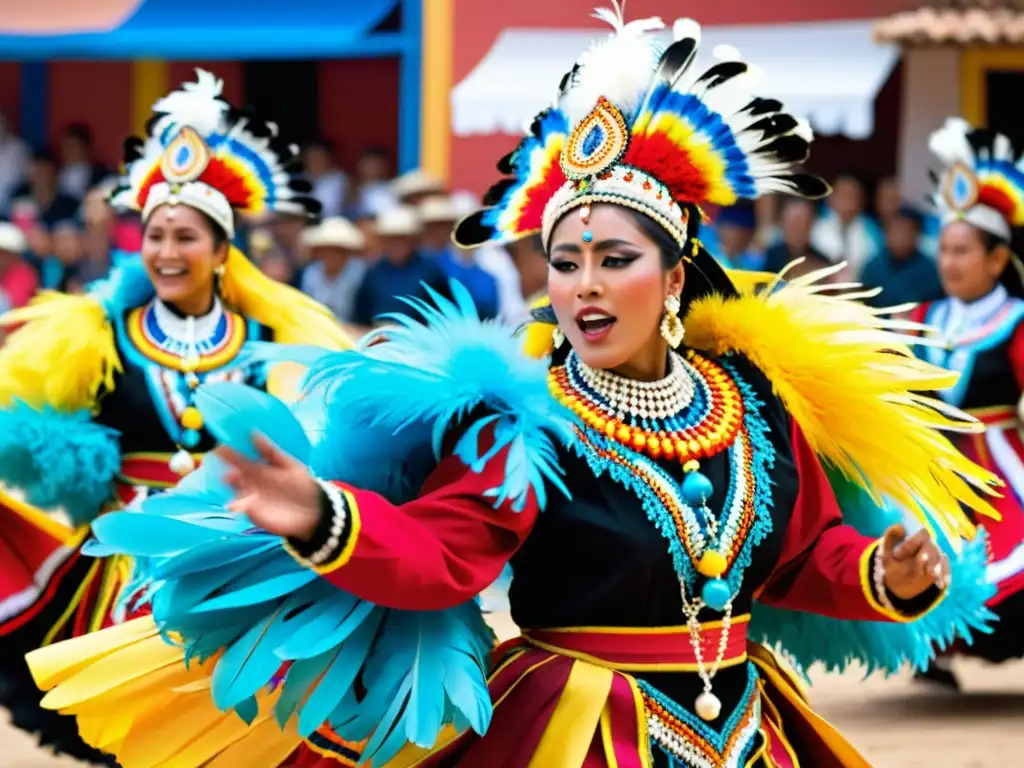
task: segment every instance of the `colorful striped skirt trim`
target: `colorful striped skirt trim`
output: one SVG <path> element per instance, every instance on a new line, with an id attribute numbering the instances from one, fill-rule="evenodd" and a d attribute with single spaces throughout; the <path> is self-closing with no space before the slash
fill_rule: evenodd
<path id="1" fill-rule="evenodd" d="M 677 721 L 651 705 L 643 683 L 614 664 L 662 670 L 666 668 L 646 652 L 665 648 L 667 639 L 683 640 L 661 659 L 664 664 L 682 666 L 693 662 L 681 648 L 690 647 L 684 627 L 648 630 L 596 628 L 529 632 L 497 649 L 498 662 L 488 681 L 495 712 L 489 729 L 483 738 L 473 733 L 453 734 L 431 751 L 407 749 L 387 768 L 624 768 L 651 768 L 655 765 L 648 721 Z M 707 739 L 686 749 L 687 759 L 676 758 L 675 765 L 716 768 L 723 766 L 770 768 L 868 768 L 869 763 L 830 725 L 811 710 L 798 680 L 767 648 L 744 641 L 742 645 L 730 643 L 725 661 L 733 664 L 748 663 L 754 666 L 751 701 L 739 710 L 738 729 L 759 737 L 737 764 L 734 738 L 715 745 Z M 707 635 L 715 635 L 716 625 L 708 625 Z"/>

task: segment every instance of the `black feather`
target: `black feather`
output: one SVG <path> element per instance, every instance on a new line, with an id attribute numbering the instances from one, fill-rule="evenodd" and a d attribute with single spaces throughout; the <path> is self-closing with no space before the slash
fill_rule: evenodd
<path id="1" fill-rule="evenodd" d="M 725 62 L 720 62 L 712 66 L 698 79 L 698 83 L 706 84 L 709 89 L 720 86 L 737 76 L 741 75 L 749 70 L 749 66 L 744 62 L 740 61 L 729 61 Z"/>
<path id="2" fill-rule="evenodd" d="M 495 206 L 502 200 L 509 189 L 517 184 L 518 179 L 504 179 L 491 186 L 485 194 L 483 198 L 483 205 L 487 207 Z"/>
<path id="3" fill-rule="evenodd" d="M 461 248 L 473 248 L 488 242 L 493 238 L 495 231 L 493 227 L 482 222 L 488 210 L 482 210 L 465 218 L 455 226 L 452 236 L 452 241 Z"/>
<path id="4" fill-rule="evenodd" d="M 638 114 L 641 114 L 653 106 L 650 101 L 655 91 L 662 85 L 671 88 L 687 70 L 692 62 L 699 48 L 699 41 L 694 38 L 686 38 L 675 42 L 667 48 L 661 58 L 657 69 L 652 80 L 652 85 Z"/>
<path id="5" fill-rule="evenodd" d="M 818 176 L 811 174 L 798 173 L 786 176 L 780 176 L 779 178 L 791 184 L 794 193 L 802 197 L 812 200 L 816 200 L 821 199 L 829 195 L 832 191 L 830 185 Z"/>
<path id="6" fill-rule="evenodd" d="M 790 163 L 803 163 L 809 155 L 810 144 L 804 139 L 793 134 L 777 137 L 761 148 L 755 150 L 755 154 L 772 156 L 776 161 Z"/>
<path id="7" fill-rule="evenodd" d="M 791 115 L 784 113 L 778 113 L 758 120 L 744 129 L 744 132 L 758 132 L 762 141 L 791 133 L 799 125 L 799 121 Z"/>
<path id="8" fill-rule="evenodd" d="M 780 101 L 773 99 L 755 98 L 746 106 L 740 112 L 744 111 L 754 116 L 763 115 L 782 111 L 783 107 Z"/>
<path id="9" fill-rule="evenodd" d="M 503 175 L 512 175 L 514 172 L 514 160 L 518 150 L 518 148 L 508 153 L 499 160 L 496 167 L 499 173 Z"/>

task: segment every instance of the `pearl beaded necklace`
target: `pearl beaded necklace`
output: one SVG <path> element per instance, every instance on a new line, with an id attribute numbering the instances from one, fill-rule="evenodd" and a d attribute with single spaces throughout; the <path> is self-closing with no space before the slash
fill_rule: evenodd
<path id="1" fill-rule="evenodd" d="M 695 393 L 694 376 L 687 361 L 675 352 L 669 352 L 668 369 L 665 377 L 655 381 L 641 381 L 621 376 L 606 370 L 592 368 L 584 363 L 572 351 L 565 364 L 573 373 L 577 373 L 590 388 L 606 399 L 604 403 L 594 401 L 593 404 L 613 417 L 621 420 L 662 419 L 679 414 L 691 405 Z"/>

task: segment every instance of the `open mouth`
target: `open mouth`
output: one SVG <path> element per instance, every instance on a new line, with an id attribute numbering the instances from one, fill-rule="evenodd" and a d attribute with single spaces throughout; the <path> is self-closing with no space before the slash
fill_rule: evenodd
<path id="1" fill-rule="evenodd" d="M 589 341 L 595 341 L 600 339 L 609 333 L 616 321 L 616 317 L 601 313 L 587 313 L 577 317 L 576 321 L 578 326 L 583 334 L 585 339 Z"/>
<path id="2" fill-rule="evenodd" d="M 160 277 L 175 277 L 182 276 L 188 273 L 187 269 L 182 267 L 178 267 L 156 266 L 155 271 Z"/>

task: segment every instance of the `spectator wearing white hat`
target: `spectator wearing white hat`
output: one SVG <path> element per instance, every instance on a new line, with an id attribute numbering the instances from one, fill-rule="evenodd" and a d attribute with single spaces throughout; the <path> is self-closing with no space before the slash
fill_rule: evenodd
<path id="1" fill-rule="evenodd" d="M 434 195 L 423 200 L 418 207 L 419 216 L 424 225 L 420 249 L 423 256 L 434 261 L 450 280 L 458 281 L 469 292 L 482 319 L 493 319 L 498 316 L 500 305 L 498 280 L 478 263 L 474 251 L 460 249 L 452 243 L 451 236 L 454 227 L 458 220 L 477 209 L 461 210 L 449 195 Z"/>
<path id="2" fill-rule="evenodd" d="M 391 182 L 391 191 L 397 202 L 403 205 L 416 206 L 428 197 L 445 193 L 445 184 L 440 178 L 420 169 L 414 169 L 399 176 Z"/>
<path id="3" fill-rule="evenodd" d="M 376 229 L 382 257 L 368 269 L 356 295 L 354 323 L 361 326 L 372 326 L 380 323 L 384 314 L 411 314 L 410 307 L 403 301 L 403 297 L 424 297 L 423 285 L 428 285 L 443 294 L 447 293 L 447 278 L 435 262 L 424 257 L 417 248 L 424 228 L 416 210 L 410 206 L 400 206 L 383 211 L 376 219 Z"/>
<path id="4" fill-rule="evenodd" d="M 24 254 L 27 248 L 25 237 L 18 227 L 8 222 L 0 222 L 0 313 L 26 305 L 35 294 L 38 286 L 38 276 L 24 258 Z"/>
<path id="5" fill-rule="evenodd" d="M 302 241 L 310 253 L 311 262 L 304 272 L 301 283 L 302 291 L 329 308 L 340 321 L 346 323 L 354 323 L 356 295 L 365 277 L 368 267 L 364 258 L 365 250 L 365 239 L 363 234 L 350 220 L 340 217 L 327 217 L 316 226 L 308 228 L 303 232 Z"/>

